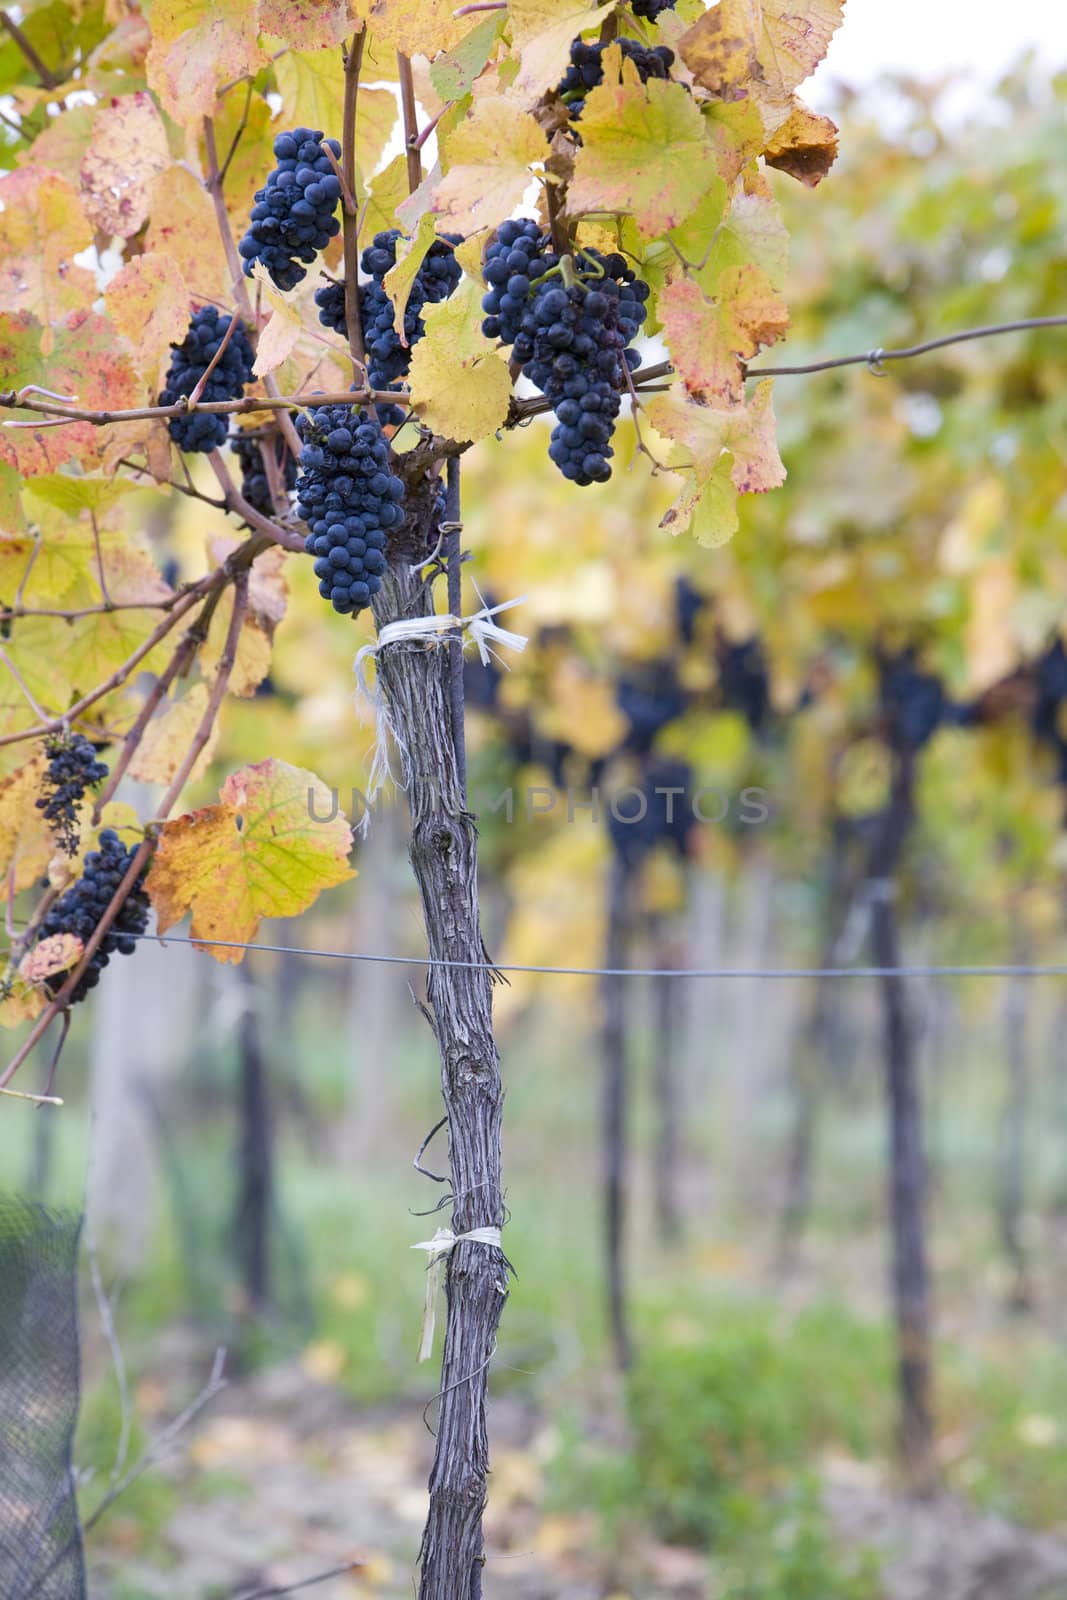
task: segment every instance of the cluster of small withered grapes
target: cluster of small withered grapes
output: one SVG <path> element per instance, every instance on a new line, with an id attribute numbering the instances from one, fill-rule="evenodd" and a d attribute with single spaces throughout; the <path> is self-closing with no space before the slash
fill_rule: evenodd
<path id="1" fill-rule="evenodd" d="M 53 829 L 60 848 L 68 855 L 76 854 L 79 840 L 78 820 L 82 803 L 88 790 L 95 788 L 108 777 L 108 766 L 98 760 L 95 748 L 83 735 L 74 734 L 69 737 L 54 735 L 45 740 L 45 750 L 49 759 L 42 782 L 43 794 L 34 802 Z"/>
<path id="2" fill-rule="evenodd" d="M 112 829 L 101 831 L 98 849 L 87 854 L 80 878 L 54 902 L 42 920 L 38 932 L 39 941 L 60 934 L 73 934 L 87 946 L 131 865 L 135 849 L 124 845 Z M 138 881 L 125 898 L 115 918 L 69 997 L 71 1004 L 80 1001 L 97 983 L 112 954 L 132 954 L 136 946 L 136 937 L 145 933 L 148 924 L 149 902 Z M 57 994 L 76 962 L 70 967 L 47 977 L 46 985 L 52 995 Z"/>
<path id="3" fill-rule="evenodd" d="M 517 219 L 502 224 L 486 253 L 482 272 L 489 287 L 483 299 L 483 333 L 510 345 L 524 375 L 545 394 L 557 419 L 548 453 L 563 475 L 580 485 L 606 481 L 610 475 L 611 440 L 628 372 L 640 364 L 640 355 L 630 346 L 645 318 L 649 287 L 634 274 L 622 256 L 585 249 L 565 258 L 553 248 L 550 235 L 531 219 Z"/>

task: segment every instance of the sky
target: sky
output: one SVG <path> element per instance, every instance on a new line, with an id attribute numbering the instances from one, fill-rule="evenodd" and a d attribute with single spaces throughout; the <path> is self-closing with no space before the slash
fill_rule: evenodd
<path id="1" fill-rule="evenodd" d="M 981 85 L 996 80 L 1027 48 L 1034 47 L 1048 71 L 1067 68 L 1067 9 L 1062 0 L 847 0 L 844 23 L 832 42 L 826 59 L 801 91 L 806 100 L 820 109 L 831 109 L 835 79 L 858 87 L 873 80 L 882 72 L 904 72 L 923 79 L 935 79 L 947 73 L 964 73 L 979 93 Z"/>

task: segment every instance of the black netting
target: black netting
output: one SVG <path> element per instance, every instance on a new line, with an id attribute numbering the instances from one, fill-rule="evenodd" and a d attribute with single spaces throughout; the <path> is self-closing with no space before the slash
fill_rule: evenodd
<path id="1" fill-rule="evenodd" d="M 82 1542 L 76 1502 L 72 1447 L 79 1402 L 79 1351 L 77 1309 L 77 1263 L 81 1219 L 16 1196 L 0 1195 L 0 1594 L 7 1600 L 85 1600 L 85 1581 Z"/>

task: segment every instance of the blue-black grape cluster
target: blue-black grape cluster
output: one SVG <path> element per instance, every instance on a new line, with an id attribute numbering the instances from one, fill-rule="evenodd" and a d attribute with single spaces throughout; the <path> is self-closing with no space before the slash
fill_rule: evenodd
<path id="1" fill-rule="evenodd" d="M 192 394 L 226 337 L 232 319 L 229 314 L 222 314 L 213 306 L 205 306 L 195 311 L 183 343 L 171 347 L 174 352 L 159 401 L 160 405 L 171 405 Z M 199 398 L 206 401 L 222 401 L 240 398 L 247 383 L 251 381 L 254 355 L 243 325 L 238 323 Z M 198 411 L 170 418 L 168 424 L 170 438 L 185 452 L 207 452 L 221 447 L 227 441 L 228 416 Z"/>
<path id="2" fill-rule="evenodd" d="M 943 722 L 949 719 L 949 706 L 943 686 L 937 677 L 921 670 L 916 664 L 913 651 L 907 650 L 893 659 L 883 662 L 881 674 L 882 699 L 890 738 L 914 751 L 924 746 Z"/>
<path id="3" fill-rule="evenodd" d="M 626 865 L 635 869 L 658 845 L 662 844 L 684 859 L 688 854 L 693 823 L 692 794 L 695 786 L 693 770 L 684 762 L 668 757 L 653 757 L 645 764 L 640 783 L 616 797 L 617 803 L 610 807 L 607 815 L 608 833 L 615 855 Z"/>
<path id="4" fill-rule="evenodd" d="M 404 312 L 404 334 L 407 344 L 402 343 L 395 325 L 395 310 L 382 281 L 396 263 L 396 246 L 401 231 L 394 229 L 378 233 L 362 254 L 360 266 L 370 280 L 360 287 L 360 311 L 371 386 L 378 389 L 394 388 L 409 370 L 412 346 L 424 335 L 423 307 L 446 300 L 457 287 L 463 272 L 454 254 L 454 246 L 462 241 L 462 235 L 446 234 L 433 241 L 414 278 Z M 327 327 L 347 338 L 344 284 L 328 284 L 315 293 L 321 322 Z M 403 409 L 386 404 L 378 410 L 384 425 L 396 425 L 403 419 Z"/>
<path id="5" fill-rule="evenodd" d="M 42 920 L 38 937 L 42 939 L 65 933 L 73 934 L 87 945 L 130 865 L 135 849 L 124 846 L 114 831 L 108 828 L 100 834 L 99 848 L 86 856 L 81 877 L 53 905 Z M 138 881 L 128 895 L 70 998 L 71 1003 L 81 1000 L 97 983 L 112 954 L 132 954 L 136 947 L 136 936 L 144 934 L 148 923 L 149 901 Z M 45 983 L 52 994 L 58 993 L 70 969 L 49 976 Z"/>
<path id="6" fill-rule="evenodd" d="M 326 153 L 326 146 L 339 158 L 342 150 L 337 140 L 324 140 L 322 131 L 300 127 L 278 135 L 273 146 L 277 164 L 255 197 L 250 225 L 239 246 L 246 275 L 251 276 L 256 261 L 262 262 L 273 282 L 282 290 L 292 290 L 306 275 L 306 268 L 341 229 L 336 213 L 341 195 L 341 184 Z"/>
<path id="7" fill-rule="evenodd" d="M 675 0 L 631 0 L 631 9 L 635 17 L 650 21 L 656 21 L 665 10 L 674 10 Z"/>
<path id="8" fill-rule="evenodd" d="M 570 120 L 580 119 L 588 92 L 602 83 L 604 75 L 603 57 L 610 44 L 603 42 L 586 43 L 580 38 L 573 40 L 570 50 L 570 65 L 557 86 L 557 94 L 566 101 Z M 625 36 L 612 41 L 621 47 L 622 55 L 633 63 L 642 82 L 646 82 L 649 78 L 668 79 L 675 59 L 673 51 L 664 45 L 651 48 Z"/>
<path id="9" fill-rule="evenodd" d="M 380 588 L 387 563 L 384 553 L 389 532 L 403 521 L 404 484 L 389 469 L 389 448 L 380 424 L 358 408 L 341 404 L 319 407 L 297 419 L 297 428 L 303 443 L 297 487 L 298 514 L 310 527 L 304 549 L 316 558 L 314 568 L 321 593 L 343 615 L 360 611 Z"/>
<path id="10" fill-rule="evenodd" d="M 640 355 L 629 346 L 645 318 L 649 286 L 637 279 L 622 256 L 583 249 L 572 261 L 573 282 L 568 285 L 555 271 L 560 260 L 535 222 L 510 220 L 502 225 L 485 258 L 484 273 L 489 289 L 483 300 L 485 335 L 511 344 L 524 375 L 546 395 L 557 418 L 548 453 L 563 475 L 581 486 L 610 478 L 611 439 L 627 372 L 640 364 Z"/>
<path id="11" fill-rule="evenodd" d="M 248 504 L 265 516 L 274 517 L 274 509 L 259 439 L 239 432 L 232 441 L 233 449 L 241 470 L 241 494 Z M 272 452 L 286 489 L 291 492 L 295 487 L 297 468 L 294 458 L 280 437 L 266 441 L 266 448 Z"/>
<path id="12" fill-rule="evenodd" d="M 96 751 L 90 741 L 80 734 L 74 734 L 68 739 L 58 736 L 48 739 L 45 746 L 49 759 L 42 785 L 44 792 L 36 801 L 36 806 L 52 826 L 59 846 L 68 856 L 76 853 L 79 841 L 78 818 L 80 807 L 87 791 L 96 787 L 108 777 L 108 766 L 97 759 Z"/>

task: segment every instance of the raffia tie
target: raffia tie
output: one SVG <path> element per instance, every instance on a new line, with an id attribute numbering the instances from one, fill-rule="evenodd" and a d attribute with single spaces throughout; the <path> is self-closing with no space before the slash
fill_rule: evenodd
<path id="1" fill-rule="evenodd" d="M 418 1357 L 419 1363 L 429 1359 L 432 1354 L 436 1320 L 436 1309 L 448 1258 L 459 1242 L 477 1243 L 496 1248 L 502 1248 L 502 1236 L 500 1227 L 485 1226 L 457 1235 L 447 1228 L 439 1228 L 431 1240 L 419 1242 L 409 1248 L 427 1251 L 429 1258 L 426 1271 L 426 1287 Z"/>
<path id="2" fill-rule="evenodd" d="M 523 603 L 524 596 L 491 607 L 484 605 L 471 616 L 463 618 L 447 613 L 400 619 L 382 626 L 376 640 L 365 645 L 358 651 L 354 664 L 357 686 L 357 705 L 369 707 L 375 719 L 376 731 L 375 747 L 369 776 L 363 816 L 358 830 L 365 835 L 369 826 L 370 807 L 386 781 L 394 777 L 389 761 L 389 739 L 391 735 L 401 754 L 403 772 L 407 771 L 407 755 L 377 678 L 372 685 L 368 677 L 368 666 L 387 646 L 403 643 L 433 643 L 458 631 L 464 644 L 470 639 L 476 644 L 483 666 L 496 656 L 494 645 L 522 652 L 528 642 L 526 636 L 503 628 L 492 619 L 499 614 Z"/>

